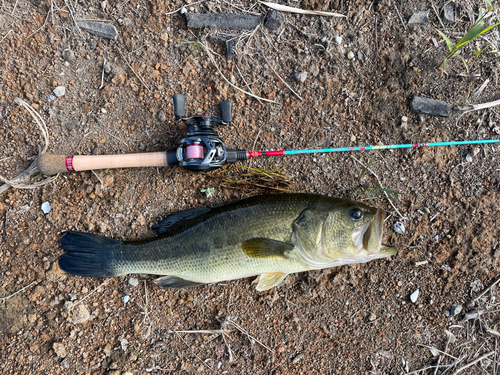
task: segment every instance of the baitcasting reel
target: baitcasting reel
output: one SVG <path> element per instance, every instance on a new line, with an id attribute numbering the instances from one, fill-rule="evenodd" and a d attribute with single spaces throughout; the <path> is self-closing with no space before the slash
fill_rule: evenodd
<path id="1" fill-rule="evenodd" d="M 185 103 L 186 97 L 181 94 L 174 94 L 173 98 L 174 110 L 174 114 L 176 119 L 185 123 L 188 127 L 187 137 L 182 139 L 176 153 L 176 157 L 179 164 L 184 168 L 193 171 L 209 171 L 219 168 L 225 164 L 247 159 L 247 152 L 245 151 L 227 148 L 213 128 L 218 124 L 229 125 L 232 120 L 231 110 L 232 106 L 231 101 L 224 101 L 220 103 L 221 115 L 222 118 L 214 117 L 204 114 L 185 117 Z"/>

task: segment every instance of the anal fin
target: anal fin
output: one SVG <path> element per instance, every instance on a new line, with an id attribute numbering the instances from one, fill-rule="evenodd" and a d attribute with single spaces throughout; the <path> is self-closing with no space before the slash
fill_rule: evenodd
<path id="1" fill-rule="evenodd" d="M 272 288 L 278 285 L 285 279 L 288 274 L 287 273 L 277 272 L 270 272 L 268 273 L 264 273 L 259 276 L 258 281 L 256 288 L 257 291 L 264 291 Z"/>
<path id="2" fill-rule="evenodd" d="M 175 288 L 177 289 L 194 287 L 202 285 L 204 285 L 204 283 L 195 282 L 188 280 L 183 279 L 179 277 L 173 276 L 164 276 L 154 280 L 154 282 L 158 285 L 162 287 Z"/>

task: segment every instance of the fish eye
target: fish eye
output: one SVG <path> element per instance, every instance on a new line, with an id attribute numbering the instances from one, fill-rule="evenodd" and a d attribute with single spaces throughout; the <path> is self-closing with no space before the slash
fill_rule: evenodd
<path id="1" fill-rule="evenodd" d="M 363 215 L 362 211 L 358 208 L 354 208 L 350 210 L 350 215 L 353 219 L 358 220 L 362 218 L 363 216 Z"/>

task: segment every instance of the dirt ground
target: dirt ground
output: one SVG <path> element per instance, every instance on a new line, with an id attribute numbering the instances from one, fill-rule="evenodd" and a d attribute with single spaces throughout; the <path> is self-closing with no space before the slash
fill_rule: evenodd
<path id="1" fill-rule="evenodd" d="M 397 256 L 368 263 L 290 275 L 280 287 L 257 293 L 251 278 L 182 290 L 157 288 L 149 275 L 126 276 L 107 280 L 66 275 L 58 266 L 59 243 L 63 230 L 81 230 L 131 240 L 153 237 L 152 225 L 170 212 L 197 207 L 217 206 L 257 194 L 278 192 L 248 184 L 237 189 L 225 187 L 216 173 L 197 174 L 178 168 L 117 169 L 65 174 L 37 189 L 12 188 L 0 194 L 0 374 L 153 374 L 176 373 L 274 374 L 500 374 L 499 336 L 500 325 L 498 285 L 489 288 L 500 275 L 500 145 L 493 144 L 262 158 L 236 164 L 280 171 L 291 180 L 282 185 L 293 192 L 316 193 L 369 202 L 359 185 L 384 187 L 402 193 L 392 205 L 386 198 L 371 194 L 376 205 L 388 211 L 384 242 L 400 249 Z M 455 42 L 470 29 L 484 3 L 478 0 L 438 1 L 351 0 L 289 1 L 289 6 L 342 13 L 344 18 L 281 13 L 285 21 L 276 31 L 261 25 L 255 30 L 235 31 L 234 59 L 227 62 L 225 46 L 213 39 L 221 30 L 189 30 L 179 8 L 198 13 L 259 13 L 263 18 L 270 8 L 252 1 L 211 1 L 188 4 L 181 1 L 111 0 L 1 0 L 0 11 L 0 174 L 10 180 L 26 169 L 40 152 L 45 142 L 36 121 L 14 99 L 18 97 L 29 103 L 48 125 L 49 154 L 116 154 L 173 150 L 186 133 L 186 125 L 174 120 L 171 96 L 176 92 L 187 95 L 186 114 L 207 113 L 219 116 L 218 102 L 229 99 L 233 104 L 233 123 L 216 129 L 227 146 L 244 150 L 299 149 L 499 138 L 500 116 L 498 108 L 476 111 L 459 118 L 458 106 L 499 100 L 498 30 L 463 49 L 469 72 L 458 58 L 451 60 L 445 75 L 436 69 L 448 50 L 436 29 L 442 30 Z M 410 112 L 409 102 L 414 95 L 443 100 L 453 104 L 450 118 Z M 118 29 L 116 41 L 96 36 L 75 27 L 75 19 L 104 20 Z M 429 10 L 428 23 L 407 23 L 413 12 Z M 454 20 L 446 24 L 442 11 L 446 2 L 454 7 Z M 500 21 L 497 8 L 485 22 L 489 25 Z M 223 171 L 238 181 L 245 170 Z M 65 95 L 57 98 L 52 90 L 64 85 Z M 404 224 L 404 234 L 393 231 L 396 221 Z M 308 74 L 303 83 L 293 77 L 300 71 Z M 66 63 L 61 54 L 66 48 L 73 52 Z M 41 211 L 44 201 L 51 205 L 48 214 Z M 271 101 L 258 100 L 235 87 Z M 210 198 L 200 189 L 215 188 Z M 374 154 L 369 170 L 358 178 Z M 413 303 L 409 297 L 418 290 L 418 299 Z M 35 174 L 30 183 L 45 179 Z M 487 49 L 476 58 L 474 50 Z"/>

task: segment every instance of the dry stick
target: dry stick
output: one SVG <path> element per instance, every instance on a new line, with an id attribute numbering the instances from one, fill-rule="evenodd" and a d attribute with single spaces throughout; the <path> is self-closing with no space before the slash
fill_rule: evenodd
<path id="1" fill-rule="evenodd" d="M 496 100 L 496 101 L 479 104 L 459 107 L 460 110 L 464 111 L 457 119 L 457 125 L 459 120 L 463 115 L 464 115 L 470 112 L 478 110 L 485 109 L 496 106 L 500 105 L 500 100 Z"/>
<path id="2" fill-rule="evenodd" d="M 295 96 L 302 101 L 304 100 L 287 84 L 276 71 L 272 66 L 262 51 L 259 50 L 262 55 L 264 59 L 275 74 L 292 92 Z"/>
<path id="3" fill-rule="evenodd" d="M 170 330 L 166 332 L 171 333 L 188 333 L 211 334 L 222 334 L 227 333 L 232 331 L 225 329 L 221 329 L 219 330 Z"/>
<path id="4" fill-rule="evenodd" d="M 14 7 L 12 11 L 11 15 L 14 15 L 14 13 L 18 3 L 18 0 L 16 0 Z"/>
<path id="5" fill-rule="evenodd" d="M 436 8 L 433 2 L 434 1 L 431 1 L 431 5 L 435 14 L 439 21 L 443 29 L 445 29 L 445 26 L 441 19 L 439 15 L 439 13 Z"/>
<path id="6" fill-rule="evenodd" d="M 401 22 L 403 26 L 405 31 L 406 31 L 406 26 L 404 22 L 396 5 L 395 3 L 394 5 L 395 9 Z"/>
<path id="7" fill-rule="evenodd" d="M 36 159 L 27 169 L 13 179 L 8 179 L 1 175 L 0 176 L 0 180 L 5 181 L 4 185 L 0 186 L 0 195 L 11 187 L 32 189 L 46 184 L 54 180 L 57 176 L 32 184 L 23 184 L 22 182 L 28 179 L 32 175 L 37 172 Z M 44 146 L 39 153 L 38 157 L 45 153 L 49 143 L 48 131 L 45 123 L 41 116 L 26 102 L 19 98 L 15 98 L 14 101 L 25 108 L 33 118 L 41 130 L 44 140 Z"/>
<path id="8" fill-rule="evenodd" d="M 140 81 L 144 86 L 150 93 L 152 92 L 143 80 L 134 70 L 122 53 L 120 49 L 118 49 L 118 51 L 128 66 L 132 71 L 134 74 Z"/>
<path id="9" fill-rule="evenodd" d="M 249 91 L 253 94 L 253 91 L 245 79 L 240 70 L 237 64 L 235 64 L 237 70 L 239 74 Z M 261 100 L 260 99 L 256 99 L 258 100 L 260 104 L 263 104 Z"/>
<path id="10" fill-rule="evenodd" d="M 478 362 L 496 353 L 495 351 L 492 351 L 488 353 L 465 365 L 455 371 L 452 375 L 455 375 L 467 368 L 472 366 Z"/>
<path id="11" fill-rule="evenodd" d="M 80 300 L 74 304 L 68 309 L 70 310 L 74 308 L 74 307 L 81 303 L 86 299 L 93 294 L 101 287 L 105 285 L 114 278 L 108 278 L 108 279 L 93 290 L 85 296 Z"/>
<path id="12" fill-rule="evenodd" d="M 19 290 L 14 293 L 10 295 L 5 297 L 1 297 L 0 300 L 1 301 L 5 301 L 10 298 L 11 298 L 16 295 L 20 293 L 29 288 L 35 284 L 39 283 L 39 281 L 33 281 L 33 282 Z"/>
<path id="13" fill-rule="evenodd" d="M 377 174 L 375 174 L 372 170 L 368 168 L 356 158 L 353 156 L 350 157 L 352 158 L 365 168 L 368 171 L 373 174 L 376 178 L 381 188 L 384 189 L 379 178 Z M 405 218 L 394 205 L 385 190 L 382 190 L 387 198 L 387 199 L 396 212 L 397 212 L 401 219 L 405 219 Z"/>
<path id="14" fill-rule="evenodd" d="M 3 40 L 14 30 L 10 29 L 7 33 L 0 41 L 0 43 L 4 41 Z"/>
<path id="15" fill-rule="evenodd" d="M 212 367 L 210 366 L 205 362 L 197 355 L 195 354 L 190 345 L 188 345 L 186 341 L 175 331 L 174 332 L 190 350 L 194 356 L 204 364 L 208 369 L 212 370 Z"/>
<path id="16" fill-rule="evenodd" d="M 273 352 L 275 351 L 271 349 L 261 342 L 251 335 L 244 329 L 241 326 L 234 322 L 229 320 L 229 321 L 225 324 L 234 326 L 236 329 L 243 333 L 256 342 L 266 349 L 271 352 Z"/>
<path id="17" fill-rule="evenodd" d="M 104 70 L 105 70 L 104 68 L 106 64 L 106 58 L 104 58 L 102 71 L 101 80 L 101 84 L 99 88 L 100 89 L 102 89 L 104 86 Z"/>
<path id="18" fill-rule="evenodd" d="M 494 286 L 498 283 L 500 282 L 500 277 L 498 277 L 493 283 L 482 292 L 481 291 L 480 295 L 473 299 L 472 301 L 475 302 L 483 296 Z"/>
<path id="19" fill-rule="evenodd" d="M 85 40 L 86 40 L 85 36 L 83 34 L 80 29 L 79 25 L 77 23 L 73 14 L 73 12 L 70 6 L 67 2 L 67 0 L 64 0 L 64 2 L 68 8 L 68 10 L 73 21 L 77 30 L 79 35 Z"/>
<path id="20" fill-rule="evenodd" d="M 208 56 L 210 60 L 224 80 L 231 86 L 236 89 L 252 97 L 271 103 L 276 103 L 275 101 L 260 97 L 244 90 L 231 83 L 224 75 L 217 65 L 212 55 L 207 46 L 202 44 L 204 48 L 204 49 Z"/>

